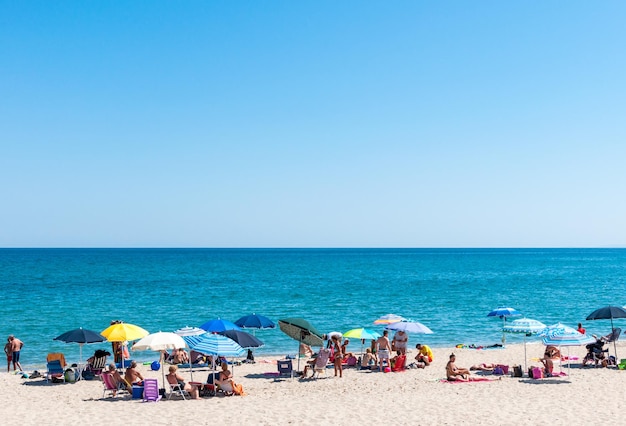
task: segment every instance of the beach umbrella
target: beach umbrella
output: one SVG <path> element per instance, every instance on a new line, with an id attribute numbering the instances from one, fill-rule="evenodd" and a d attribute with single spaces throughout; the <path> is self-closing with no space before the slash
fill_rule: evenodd
<path id="1" fill-rule="evenodd" d="M 137 340 L 148 335 L 148 331 L 138 326 L 127 323 L 117 323 L 111 325 L 100 333 L 110 342 L 120 342 L 125 346 L 127 342 Z M 122 349 L 121 368 L 124 368 L 124 352 Z"/>
<path id="2" fill-rule="evenodd" d="M 230 321 L 218 318 L 218 319 L 209 320 L 199 327 L 211 333 L 221 333 L 227 330 L 241 330 L 241 328 Z"/>
<path id="3" fill-rule="evenodd" d="M 560 347 L 563 346 L 568 347 L 568 376 L 570 371 L 569 348 L 571 346 L 579 346 L 596 342 L 594 338 L 585 334 L 581 334 L 575 329 L 560 323 L 558 323 L 547 327 L 538 334 L 542 337 L 542 343 L 547 346 L 551 345 Z"/>
<path id="4" fill-rule="evenodd" d="M 432 330 L 426 326 L 421 323 L 414 321 L 401 321 L 399 322 L 395 322 L 388 325 L 385 328 L 389 330 L 402 331 L 409 333 L 428 334 L 433 334 Z"/>
<path id="5" fill-rule="evenodd" d="M 52 339 L 68 343 L 77 343 L 79 346 L 79 371 L 78 380 L 80 380 L 82 376 L 82 348 L 84 344 L 96 343 L 106 341 L 105 337 L 95 331 L 81 328 L 70 330 Z"/>
<path id="6" fill-rule="evenodd" d="M 197 327 L 193 327 L 188 326 L 175 330 L 174 333 L 180 336 L 195 336 L 205 334 L 207 331 L 203 329 Z"/>
<path id="7" fill-rule="evenodd" d="M 611 323 L 611 327 L 612 333 L 614 329 L 613 320 L 615 318 L 626 318 L 626 311 L 623 307 L 617 306 L 605 306 L 607 307 L 600 308 L 592 312 L 585 320 L 589 320 L 610 319 Z M 616 341 L 617 339 L 613 339 L 616 360 L 617 360 Z"/>
<path id="8" fill-rule="evenodd" d="M 175 331 L 174 333 L 182 337 L 189 336 L 198 336 L 207 333 L 206 330 L 196 327 L 186 326 Z M 190 352 L 190 361 L 189 366 L 191 376 L 193 380 L 193 368 L 191 356 Z"/>
<path id="9" fill-rule="evenodd" d="M 293 339 L 298 340 L 300 344 L 303 343 L 313 346 L 323 346 L 324 335 L 306 320 L 302 318 L 286 318 L 278 320 L 279 329 Z M 299 372 L 300 361 L 300 357 L 298 357 L 298 370 Z"/>
<path id="10" fill-rule="evenodd" d="M 244 316 L 235 321 L 236 325 L 242 328 L 263 329 L 274 328 L 276 327 L 275 323 L 268 318 L 254 313 L 250 315 Z"/>
<path id="11" fill-rule="evenodd" d="M 238 343 L 231 339 L 220 334 L 206 333 L 202 335 L 192 336 L 184 336 L 183 338 L 191 349 L 200 353 L 212 355 L 212 369 L 215 369 L 215 358 L 220 356 L 229 357 L 235 357 L 242 356 L 245 351 Z"/>
<path id="12" fill-rule="evenodd" d="M 503 321 L 503 328 L 506 324 L 507 317 L 512 316 L 522 316 L 519 312 L 513 308 L 509 307 L 504 307 L 502 306 L 495 309 L 488 313 L 487 317 L 500 317 Z M 503 331 L 502 339 L 502 343 L 505 344 L 506 340 L 505 334 Z"/>
<path id="13" fill-rule="evenodd" d="M 402 321 L 406 321 L 406 318 L 403 317 L 395 314 L 387 314 L 380 317 L 374 321 L 374 324 L 380 325 L 381 324 L 390 324 L 396 322 Z"/>
<path id="14" fill-rule="evenodd" d="M 204 354 L 208 354 L 218 356 L 232 357 L 241 356 L 245 351 L 240 345 L 228 337 L 218 334 L 206 333 L 206 334 L 195 336 L 184 336 L 183 338 L 191 349 Z"/>
<path id="15" fill-rule="evenodd" d="M 527 371 L 527 358 L 526 337 L 531 335 L 536 334 L 542 331 L 546 328 L 546 325 L 537 320 L 525 318 L 521 318 L 512 321 L 506 324 L 503 328 L 503 332 L 514 333 L 519 334 L 523 334 L 524 338 L 524 371 Z"/>
<path id="16" fill-rule="evenodd" d="M 132 347 L 132 351 L 145 351 L 149 350 L 154 351 L 158 351 L 162 356 L 162 351 L 170 349 L 177 349 L 186 347 L 187 345 L 183 338 L 175 333 L 165 332 L 159 332 L 155 333 L 149 334 L 136 342 Z M 165 384 L 165 375 L 163 366 L 161 366 L 163 381 Z M 160 362 L 163 363 L 164 359 L 160 355 Z M 191 380 L 193 380 L 193 376 L 191 371 Z"/>
<path id="17" fill-rule="evenodd" d="M 233 330 L 227 330 L 219 334 L 221 334 L 229 338 L 238 343 L 241 347 L 245 349 L 250 348 L 256 348 L 264 346 L 264 343 L 253 335 L 243 331 Z"/>
<path id="18" fill-rule="evenodd" d="M 380 338 L 381 334 L 375 331 L 364 328 L 356 328 L 358 329 L 353 329 L 346 332 L 343 335 L 344 338 L 353 338 L 360 339 L 362 344 L 361 352 L 363 355 L 363 348 L 366 340 L 374 340 Z"/>

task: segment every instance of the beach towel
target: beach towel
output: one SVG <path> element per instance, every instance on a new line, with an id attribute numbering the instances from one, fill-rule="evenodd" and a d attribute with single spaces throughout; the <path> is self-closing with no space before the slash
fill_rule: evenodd
<path id="1" fill-rule="evenodd" d="M 447 379 L 441 379 L 438 381 L 442 383 L 455 384 L 469 383 L 480 382 L 491 382 L 495 381 L 487 378 L 472 378 L 472 380 L 470 381 L 463 381 L 453 380 L 451 381 Z"/>

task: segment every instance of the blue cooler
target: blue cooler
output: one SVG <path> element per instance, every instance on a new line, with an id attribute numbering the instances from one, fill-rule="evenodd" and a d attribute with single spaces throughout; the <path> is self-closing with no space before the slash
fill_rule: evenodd
<path id="1" fill-rule="evenodd" d="M 143 397 L 144 387 L 142 386 L 137 386 L 133 385 L 132 388 L 132 399 L 142 399 Z"/>

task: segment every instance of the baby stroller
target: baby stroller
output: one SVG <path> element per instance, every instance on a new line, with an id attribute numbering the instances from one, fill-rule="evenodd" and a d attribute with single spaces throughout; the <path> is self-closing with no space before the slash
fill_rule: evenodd
<path id="1" fill-rule="evenodd" d="M 583 361 L 583 366 L 585 366 L 589 363 L 593 362 L 596 367 L 606 359 L 608 353 L 608 349 L 603 349 L 605 342 L 604 338 L 602 337 L 597 339 L 595 343 L 590 344 L 586 345 L 587 353 Z"/>

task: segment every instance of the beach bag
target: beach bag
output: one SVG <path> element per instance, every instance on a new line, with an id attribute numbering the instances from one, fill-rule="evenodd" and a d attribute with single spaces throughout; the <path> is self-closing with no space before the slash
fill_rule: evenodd
<path id="1" fill-rule="evenodd" d="M 523 373 L 522 368 L 520 365 L 517 365 L 513 366 L 513 376 L 516 377 L 523 377 Z"/>
<path id="2" fill-rule="evenodd" d="M 493 375 L 504 375 L 504 373 L 503 369 L 499 366 L 497 366 L 493 371 Z"/>
<path id="3" fill-rule="evenodd" d="M 495 367 L 497 368 L 500 368 L 503 372 L 504 375 L 508 375 L 509 373 L 509 367 L 508 365 L 504 365 L 499 364 Z"/>
<path id="4" fill-rule="evenodd" d="M 543 373 L 542 369 L 538 367 L 534 367 L 533 369 L 532 367 L 532 378 L 535 379 L 539 379 L 543 378 Z"/>
<path id="5" fill-rule="evenodd" d="M 243 396 L 245 393 L 241 384 L 235 384 L 233 387 L 233 391 L 235 395 Z"/>

